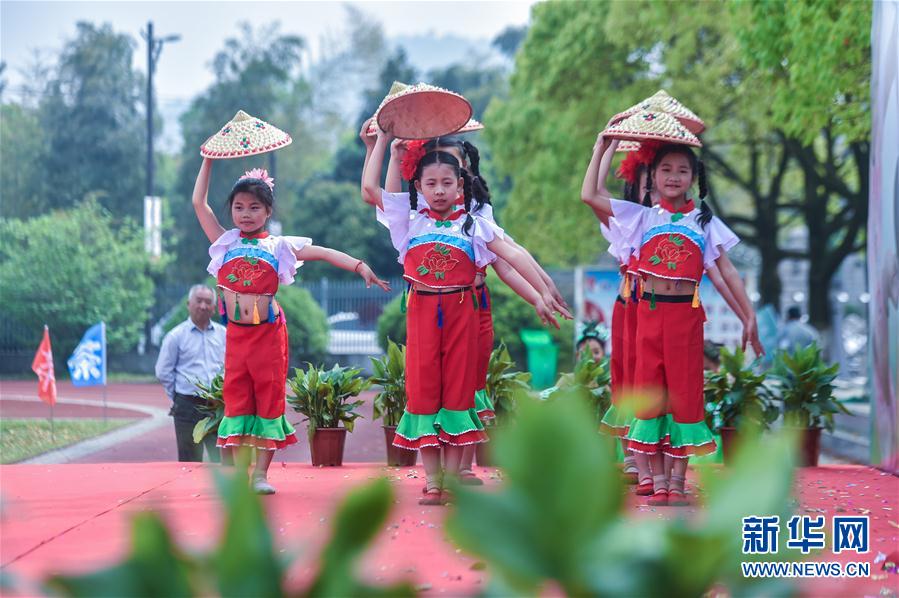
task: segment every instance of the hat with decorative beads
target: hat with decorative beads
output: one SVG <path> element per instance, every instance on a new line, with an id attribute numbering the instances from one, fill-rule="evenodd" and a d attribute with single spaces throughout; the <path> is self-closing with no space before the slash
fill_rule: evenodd
<path id="1" fill-rule="evenodd" d="M 641 111 L 664 112 L 674 117 L 686 128 L 695 135 L 702 133 L 705 128 L 704 122 L 694 113 L 662 89 L 626 110 L 616 115 L 611 119 L 610 123 L 615 124 Z"/>
<path id="2" fill-rule="evenodd" d="M 221 130 L 207 140 L 200 148 L 200 152 L 203 157 L 214 159 L 224 159 L 245 157 L 268 152 L 285 147 L 293 142 L 290 135 L 274 126 L 245 112 L 241 109 Z"/>
<path id="3" fill-rule="evenodd" d="M 702 146 L 700 140 L 682 125 L 678 120 L 666 113 L 654 111 L 640 111 L 617 123 L 609 125 L 602 134 L 609 138 L 630 141 L 646 141 L 651 140 L 688 145 L 698 147 Z"/>

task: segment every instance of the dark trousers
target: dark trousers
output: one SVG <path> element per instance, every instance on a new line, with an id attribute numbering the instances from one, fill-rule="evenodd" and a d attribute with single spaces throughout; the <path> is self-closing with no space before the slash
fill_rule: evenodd
<path id="1" fill-rule="evenodd" d="M 183 462 L 203 462 L 203 449 L 205 445 L 209 461 L 217 462 L 221 460 L 219 451 L 216 447 L 216 434 L 208 434 L 200 444 L 195 443 L 193 437 L 193 431 L 196 424 L 206 416 L 197 408 L 197 397 L 175 393 L 172 408 L 170 412 L 174 419 L 175 432 L 178 452 L 178 461 Z"/>

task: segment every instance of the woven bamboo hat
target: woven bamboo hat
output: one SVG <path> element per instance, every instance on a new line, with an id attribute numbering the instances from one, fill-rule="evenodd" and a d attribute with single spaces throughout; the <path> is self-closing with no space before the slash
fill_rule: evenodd
<path id="1" fill-rule="evenodd" d="M 208 139 L 200 148 L 200 152 L 203 157 L 218 159 L 224 159 L 244 157 L 269 152 L 291 144 L 292 140 L 289 134 L 266 122 L 252 116 L 240 110 L 220 131 Z"/>
<path id="2" fill-rule="evenodd" d="M 635 141 L 654 140 L 672 143 L 678 143 L 698 147 L 702 147 L 700 140 L 682 125 L 675 118 L 664 112 L 648 111 L 640 111 L 615 124 L 608 126 L 603 133 L 606 137 L 628 141 Z"/>
<path id="3" fill-rule="evenodd" d="M 703 132 L 705 125 L 701 119 L 663 89 L 658 91 L 653 95 L 624 111 L 616 115 L 611 119 L 611 123 L 617 123 L 641 111 L 664 112 L 674 117 L 693 134 L 697 135 Z"/>
<path id="4" fill-rule="evenodd" d="M 378 115 L 381 109 L 387 102 L 390 99 L 400 92 L 408 88 L 409 84 L 397 81 L 394 81 L 390 89 L 385 97 L 381 102 L 378 108 L 375 112 L 372 120 L 366 132 L 367 136 L 373 137 L 377 135 L 377 129 L 376 124 Z"/>
<path id="5" fill-rule="evenodd" d="M 422 83 L 417 83 L 387 97 L 378 110 L 376 118 L 379 127 L 383 130 L 391 132 L 395 137 L 402 139 L 426 139 L 454 133 L 464 127 L 472 116 L 471 104 L 461 95 L 438 87 Z"/>
<path id="6" fill-rule="evenodd" d="M 462 128 L 457 131 L 457 133 L 466 133 L 478 131 L 483 130 L 485 127 L 481 122 L 471 117 L 466 124 Z"/>

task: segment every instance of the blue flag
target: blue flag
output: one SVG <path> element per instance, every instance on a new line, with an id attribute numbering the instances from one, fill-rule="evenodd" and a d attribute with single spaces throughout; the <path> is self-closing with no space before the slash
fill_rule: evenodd
<path id="1" fill-rule="evenodd" d="M 67 363 L 73 385 L 79 386 L 106 385 L 106 344 L 105 323 L 100 322 L 87 330 Z"/>

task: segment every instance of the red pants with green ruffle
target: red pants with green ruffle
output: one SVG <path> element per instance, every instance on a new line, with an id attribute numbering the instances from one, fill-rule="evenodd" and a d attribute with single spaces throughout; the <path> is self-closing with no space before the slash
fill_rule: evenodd
<path id="1" fill-rule="evenodd" d="M 655 302 L 643 300 L 637 306 L 636 361 L 634 379 L 635 387 L 652 398 L 648 405 L 638 411 L 628 432 L 629 448 L 637 452 L 653 454 L 660 451 L 677 459 L 712 453 L 717 449 L 712 434 L 704 420 L 703 369 L 703 324 L 706 316 L 701 306 L 694 308 L 690 302 L 666 302 L 667 297 L 657 296 Z"/>
<path id="2" fill-rule="evenodd" d="M 225 416 L 219 427 L 217 445 L 221 447 L 245 446 L 267 450 L 276 450 L 297 442 L 294 429 L 285 417 L 286 381 L 289 357 L 287 326 L 282 312 L 275 322 L 252 325 L 242 325 L 229 321 L 226 330 L 225 366 L 223 386 L 223 397 L 225 404 Z"/>
<path id="3" fill-rule="evenodd" d="M 442 443 L 459 446 L 483 442 L 488 440 L 475 410 L 474 397 L 477 386 L 477 364 L 479 323 L 476 297 L 470 288 L 466 290 L 432 295 L 415 292 L 410 295 L 407 312 L 406 384 L 407 406 L 397 428 L 393 444 L 404 449 L 415 450 L 425 447 L 440 447 Z"/>

